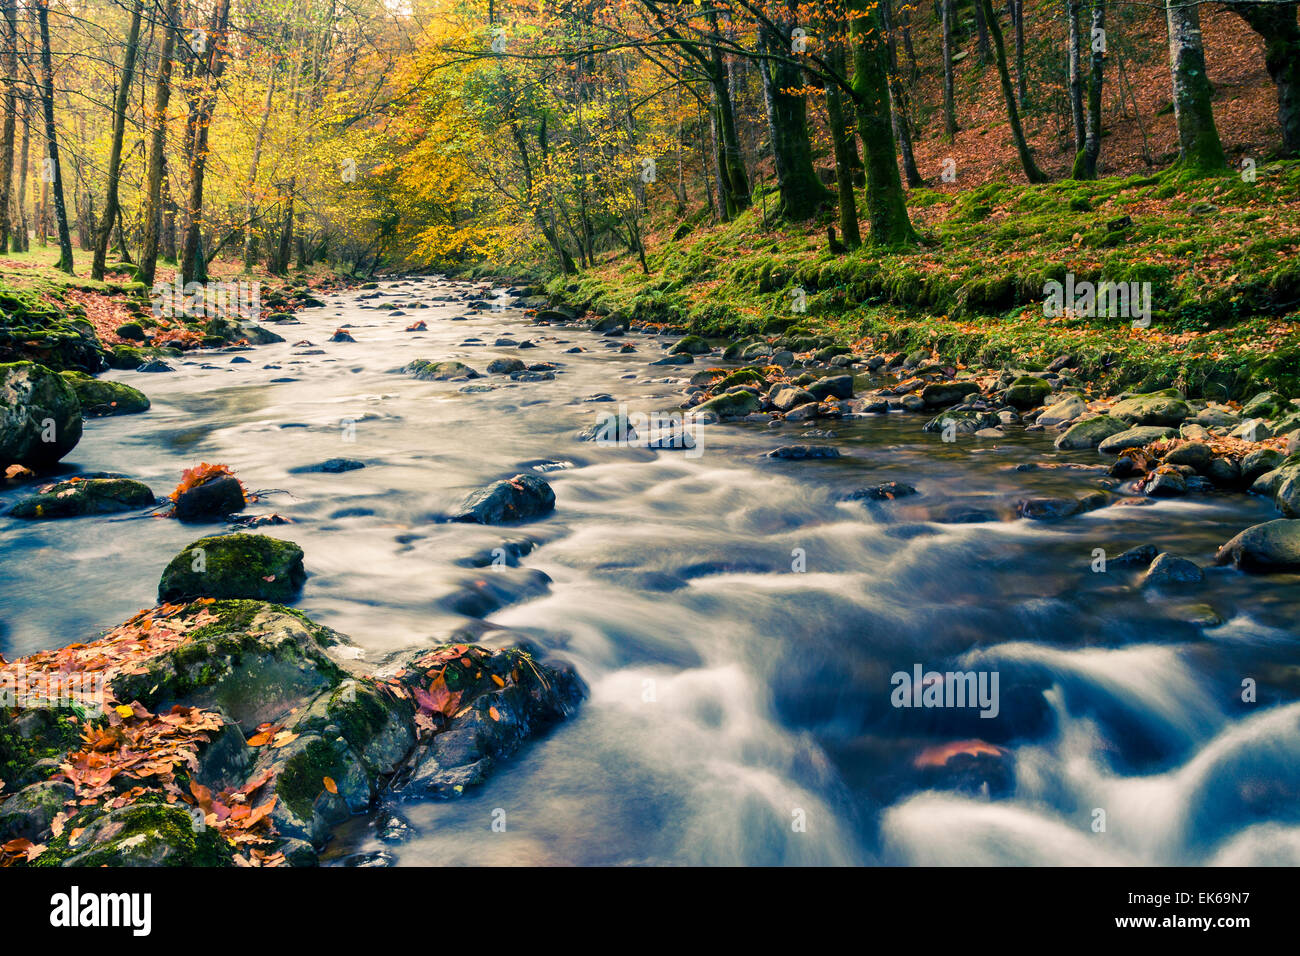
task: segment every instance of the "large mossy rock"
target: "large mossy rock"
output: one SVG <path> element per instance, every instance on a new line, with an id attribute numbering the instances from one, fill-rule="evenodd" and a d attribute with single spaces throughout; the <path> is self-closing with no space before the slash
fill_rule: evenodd
<path id="1" fill-rule="evenodd" d="M 35 865 L 43 867 L 225 867 L 233 865 L 234 849 L 217 830 L 197 825 L 193 816 L 184 808 L 156 799 L 147 799 L 99 815 L 84 811 L 64 828 L 60 836 L 51 840 L 46 851 L 36 859 Z"/>
<path id="2" fill-rule="evenodd" d="M 1028 375 L 1017 378 L 1008 388 L 1005 397 L 1006 402 L 1015 408 L 1022 410 L 1028 410 L 1040 406 L 1053 391 L 1051 384 L 1043 379 Z"/>
<path id="3" fill-rule="evenodd" d="M 82 415 L 80 403 L 74 390 L 62 377 L 44 366 L 27 361 L 0 365 L 0 469 L 14 463 L 39 469 L 55 464 L 76 446 L 82 434 Z"/>
<path id="4" fill-rule="evenodd" d="M 979 393 L 981 388 L 975 381 L 956 381 L 952 382 L 936 382 L 925 386 L 921 393 L 921 397 L 927 408 L 942 408 L 958 403 L 969 395 Z"/>
<path id="5" fill-rule="evenodd" d="M 197 539 L 173 558 L 161 575 L 158 592 L 160 602 L 170 602 L 201 597 L 263 600 L 281 602 L 292 601 L 300 593 L 306 577 L 302 549 L 295 543 L 260 534 L 236 533 Z"/>
<path id="6" fill-rule="evenodd" d="M 80 313 L 84 313 L 80 306 L 72 305 L 65 311 L 50 306 L 33 294 L 0 288 L 0 362 L 31 361 L 57 371 L 73 369 L 95 374 L 104 367 L 104 350 L 93 327 Z"/>
<path id="7" fill-rule="evenodd" d="M 139 413 L 148 410 L 151 404 L 143 392 L 123 383 L 99 379 L 79 371 L 63 371 L 62 375 L 75 392 L 80 403 L 83 415 L 89 417 Z"/>
<path id="8" fill-rule="evenodd" d="M 694 415 L 698 417 L 711 415 L 722 421 L 739 418 L 760 411 L 760 402 L 759 397 L 746 390 L 739 390 L 718 395 L 701 403 L 692 410 Z"/>
<path id="9" fill-rule="evenodd" d="M 141 482 L 122 477 L 100 477 L 96 478 L 76 478 L 43 487 L 38 494 L 22 499 L 9 512 L 14 517 L 28 519 L 49 519 L 124 512 L 152 506 L 157 501 L 154 493 Z"/>
<path id="10" fill-rule="evenodd" d="M 1124 398 L 1111 407 L 1109 414 L 1134 426 L 1177 426 L 1191 415 L 1191 411 L 1180 392 L 1174 389 L 1165 389 L 1159 391 L 1134 395 Z"/>
<path id="11" fill-rule="evenodd" d="M 1114 434 L 1103 440 L 1098 446 L 1098 450 L 1101 454 L 1116 455 L 1129 448 L 1143 447 L 1162 438 L 1174 437 L 1177 433 L 1173 428 L 1160 426 L 1136 426 Z"/>

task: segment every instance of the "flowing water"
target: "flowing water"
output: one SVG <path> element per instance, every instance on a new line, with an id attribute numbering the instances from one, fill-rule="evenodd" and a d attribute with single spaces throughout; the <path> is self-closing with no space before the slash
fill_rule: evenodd
<path id="1" fill-rule="evenodd" d="M 250 489 L 267 491 L 250 511 L 279 513 L 293 523 L 262 529 L 301 544 L 310 576 L 298 606 L 315 619 L 349 634 L 371 661 L 466 629 L 489 645 L 524 638 L 575 664 L 591 692 L 578 714 L 526 748 L 479 790 L 447 803 L 402 795 L 339 834 L 329 856 L 341 862 L 603 864 L 1300 863 L 1300 578 L 1212 569 L 1191 594 L 1161 595 L 1138 588 L 1133 570 L 1094 571 L 1096 548 L 1111 556 L 1144 542 L 1210 566 L 1215 548 L 1245 526 L 1273 517 L 1269 505 L 1239 494 L 1104 509 L 1054 524 L 1012 519 L 1017 497 L 1092 490 L 1104 476 L 1094 468 L 1016 468 L 1027 462 L 1098 464 L 1095 454 L 1059 455 L 1044 434 L 945 443 L 914 415 L 867 416 L 808 426 L 718 425 L 701 428 L 698 453 L 580 443 L 575 433 L 618 406 L 589 398 L 606 395 L 635 412 L 674 412 L 693 367 L 650 367 L 672 339 L 631 333 L 632 354 L 588 330 L 536 326 L 518 309 L 466 310 L 469 285 L 416 278 L 337 296 L 279 330 L 289 341 L 252 350 L 187 354 L 172 373 L 110 372 L 151 396 L 151 412 L 91 422 L 67 470 L 125 472 L 165 494 L 199 460 L 229 464 Z M 92 637 L 153 603 L 160 569 L 191 540 L 216 529 L 116 515 L 31 523 L 0 517 L 0 649 L 8 658 Z M 493 528 L 439 521 L 472 488 L 531 468 L 546 476 L 558 498 L 553 516 L 517 527 Z M 998 674 L 997 716 L 984 718 L 976 708 L 894 707 L 892 674 L 926 671 Z M 458 359 L 482 371 L 497 356 L 560 364 L 554 381 L 513 383 L 498 374 L 471 383 L 421 382 L 395 371 L 412 359 Z M 917 486 L 920 495 L 882 503 L 842 502 L 845 492 L 893 479 Z M 842 459 L 776 462 L 763 453 L 797 441 L 837 444 Z M 514 566 L 473 568 L 473 557 L 525 536 L 538 544 Z M 338 456 L 365 461 L 364 469 L 332 474 L 301 470 Z M 380 839 L 393 815 L 406 822 L 403 839 Z M 500 336 L 535 342 L 533 349 L 493 345 Z M 327 341 L 345 323 L 357 342 Z M 6 487 L 5 506 L 31 489 Z M 813 427 L 835 437 L 800 438 Z"/>

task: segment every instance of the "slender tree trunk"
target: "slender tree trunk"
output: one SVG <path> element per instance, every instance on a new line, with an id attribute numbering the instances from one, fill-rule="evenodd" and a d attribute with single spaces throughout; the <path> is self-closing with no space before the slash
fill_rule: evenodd
<path id="1" fill-rule="evenodd" d="M 769 58 L 760 63 L 771 144 L 781 195 L 780 215 L 790 220 L 802 221 L 813 217 L 821 206 L 829 200 L 829 193 L 818 177 L 812 162 L 812 151 L 807 120 L 807 102 L 802 90 L 805 84 L 802 67 L 790 60 L 793 55 L 790 27 L 784 26 L 779 34 L 767 26 L 760 26 L 760 45 Z"/>
<path id="2" fill-rule="evenodd" d="M 9 251 L 10 209 L 12 189 L 17 102 L 16 88 L 18 76 L 17 53 L 17 13 L 15 0 L 2 0 L 0 4 L 3 14 L 3 65 L 5 85 L 3 100 L 3 122 L 0 128 L 0 214 L 0 254 Z"/>
<path id="3" fill-rule="evenodd" d="M 175 20 L 178 0 L 168 0 L 163 17 L 163 40 L 154 94 L 154 103 L 151 115 L 151 138 L 147 165 L 144 233 L 140 255 L 140 268 L 142 280 L 147 287 L 153 287 L 159 248 L 160 231 L 162 224 L 162 188 L 165 157 L 167 114 L 171 93 L 171 81 L 176 30 Z"/>
<path id="4" fill-rule="evenodd" d="M 1074 146 L 1076 154 L 1084 148 L 1086 117 L 1083 98 L 1083 42 L 1080 24 L 1080 11 L 1082 0 L 1067 0 L 1068 87 L 1074 135 Z"/>
<path id="5" fill-rule="evenodd" d="M 992 61 L 992 52 L 983 7 L 976 1 L 973 6 L 977 32 L 977 50 L 980 64 L 986 65 Z"/>
<path id="6" fill-rule="evenodd" d="M 18 187 L 14 204 L 15 212 L 12 247 L 14 252 L 25 252 L 29 250 L 30 244 L 28 231 L 29 227 L 27 215 L 27 186 L 30 157 L 30 138 L 31 116 L 30 103 L 24 103 L 23 122 L 20 152 L 18 163 Z"/>
<path id="7" fill-rule="evenodd" d="M 1024 0 L 1012 0 L 1015 34 L 1015 54 L 1017 77 L 1017 103 L 1020 109 L 1025 109 L 1027 102 L 1027 73 L 1025 55 L 1024 24 Z"/>
<path id="8" fill-rule="evenodd" d="M 1007 64 L 1004 39 L 992 7 L 990 0 L 977 0 L 984 5 L 985 13 L 994 47 L 995 58 L 1013 139 L 1023 169 L 1030 183 L 1042 183 L 1048 181 L 1048 177 L 1037 167 L 1025 137 L 1021 124 L 1015 96 Z"/>
<path id="9" fill-rule="evenodd" d="M 291 177 L 285 200 L 285 213 L 280 234 L 275 273 L 280 274 L 287 273 L 291 260 L 291 246 L 295 214 L 295 201 L 296 177 Z"/>
<path id="10" fill-rule="evenodd" d="M 950 138 L 954 136 L 960 128 L 957 122 L 955 110 L 955 83 L 953 57 L 953 35 L 955 15 L 954 0 L 940 0 L 941 4 L 944 116 L 946 135 Z"/>
<path id="11" fill-rule="evenodd" d="M 189 154 L 189 196 L 187 206 L 187 226 L 183 239 L 181 267 L 185 282 L 206 282 L 208 278 L 206 258 L 202 250 L 203 202 L 209 131 L 216 104 L 217 92 L 227 59 L 225 48 L 230 5 L 230 0 L 217 0 L 207 38 L 207 57 L 198 73 L 204 83 L 211 83 L 211 87 L 202 93 L 192 125 L 194 135 Z"/>
<path id="12" fill-rule="evenodd" d="M 709 77 L 717 154 L 720 216 L 725 222 L 751 206 L 751 192 L 740 146 L 730 82 L 730 72 L 720 50 L 715 46 L 708 53 L 708 61 L 705 67 Z M 719 25 L 716 13 L 709 13 L 709 20 L 713 33 L 719 33 Z"/>
<path id="13" fill-rule="evenodd" d="M 54 267 L 69 274 L 73 273 L 73 253 L 64 199 L 61 167 L 56 132 L 54 109 L 54 79 L 48 20 L 48 0 L 35 0 L 41 44 L 42 95 L 51 185 L 60 252 L 60 256 Z"/>
<path id="14" fill-rule="evenodd" d="M 1180 165 L 1194 173 L 1218 171 L 1226 167 L 1226 159 L 1214 120 L 1211 99 L 1212 92 L 1207 74 L 1197 6 L 1184 0 L 1166 0 L 1166 7 L 1174 108 L 1179 134 Z"/>
<path id="15" fill-rule="evenodd" d="M 852 160 L 848 144 L 854 133 L 847 127 L 843 106 L 843 96 L 840 87 L 828 79 L 825 86 L 828 119 L 834 153 L 840 229 L 844 245 L 850 249 L 861 245 L 861 239 L 854 190 Z M 832 47 L 827 54 L 830 66 L 844 76 L 844 51 L 838 40 L 831 40 Z"/>
<path id="16" fill-rule="evenodd" d="M 892 0 L 880 0 L 880 12 L 887 48 L 892 130 L 898 143 L 905 178 L 909 186 L 914 188 L 923 185 L 924 181 L 916 165 L 912 146 L 910 96 L 899 75 L 899 65 Z"/>
<path id="17" fill-rule="evenodd" d="M 103 280 L 106 256 L 114 224 L 118 220 L 119 207 L 118 195 L 119 189 L 121 158 L 130 90 L 133 80 L 142 16 L 143 0 L 134 0 L 121 77 L 116 96 L 105 205 L 102 222 L 95 243 L 91 274 L 94 280 Z"/>
<path id="18" fill-rule="evenodd" d="M 246 187 L 245 218 L 243 242 L 243 267 L 245 272 L 251 272 L 255 256 L 255 240 L 254 219 L 256 211 L 255 192 L 258 168 L 271 113 L 276 77 L 276 71 L 273 63 L 270 75 L 260 123 L 255 138 Z"/>
<path id="19" fill-rule="evenodd" d="M 1105 50 L 1104 36 L 1105 22 L 1105 0 L 1092 0 L 1089 88 L 1085 141 L 1083 149 L 1077 154 L 1072 174 L 1075 179 L 1091 180 L 1097 177 L 1097 164 L 1101 146 L 1102 126 L 1101 118 L 1103 73 Z"/>
<path id="20" fill-rule="evenodd" d="M 1300 2 L 1277 2 L 1267 3 L 1253 2 L 1228 4 L 1263 38 L 1265 45 L 1265 67 L 1277 87 L 1278 106 L 1277 114 L 1282 136 L 1282 155 L 1288 157 L 1300 157 L 1300 27 L 1296 21 Z"/>
<path id="21" fill-rule="evenodd" d="M 902 5 L 900 11 L 901 17 L 903 46 L 908 62 L 908 85 L 914 85 L 920 77 L 920 71 L 917 56 L 913 44 L 911 30 L 911 15 L 913 8 L 913 0 L 907 0 Z"/>
<path id="22" fill-rule="evenodd" d="M 866 155 L 867 179 L 867 208 L 873 242 L 889 246 L 918 241 L 907 212 L 906 197 L 899 171 L 890 114 L 887 65 L 878 6 L 868 0 L 855 0 L 851 9 L 850 34 L 854 65 L 852 81 L 859 131 Z"/>

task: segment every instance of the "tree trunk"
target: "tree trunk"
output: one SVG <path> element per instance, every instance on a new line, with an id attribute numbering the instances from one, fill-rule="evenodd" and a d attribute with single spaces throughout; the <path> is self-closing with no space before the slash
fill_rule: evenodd
<path id="1" fill-rule="evenodd" d="M 216 104 L 217 92 L 227 59 L 225 50 L 230 0 L 218 0 L 207 36 L 208 55 L 197 75 L 205 84 L 211 82 L 211 87 L 203 92 L 198 102 L 196 114 L 192 118 L 193 139 L 189 146 L 189 195 L 186 208 L 187 222 L 181 253 L 181 266 L 184 282 L 206 282 L 208 278 L 206 260 L 202 250 L 203 201 L 209 130 Z"/>
<path id="2" fill-rule="evenodd" d="M 272 64 L 261 120 L 255 138 L 246 187 L 245 217 L 243 241 L 243 267 L 245 272 L 250 272 L 255 258 L 255 242 L 254 219 L 256 211 L 255 192 L 258 168 L 271 113 L 276 77 L 275 65 Z"/>
<path id="3" fill-rule="evenodd" d="M 1282 136 L 1282 155 L 1288 157 L 1300 157 L 1300 27 L 1297 23 L 1297 13 L 1300 3 L 1292 2 L 1258 3 L 1229 3 L 1229 6 L 1265 39 L 1265 67 L 1277 86 L 1278 106 L 1277 113 Z"/>
<path id="4" fill-rule="evenodd" d="M 909 186 L 914 188 L 923 185 L 924 181 L 916 165 L 912 146 L 910 98 L 908 92 L 899 75 L 899 63 L 892 0 L 881 0 L 880 13 L 887 49 L 892 128 L 898 144 L 905 178 Z"/>
<path id="5" fill-rule="evenodd" d="M 992 54 L 987 25 L 982 5 L 976 1 L 973 6 L 977 32 L 977 48 L 979 60 L 982 65 L 986 65 L 992 61 Z"/>
<path id="6" fill-rule="evenodd" d="M 42 95 L 51 185 L 60 252 L 60 256 L 54 267 L 71 275 L 74 265 L 71 239 L 68 225 L 54 115 L 54 80 L 48 21 L 48 0 L 35 0 L 41 44 Z"/>
<path id="7" fill-rule="evenodd" d="M 1080 24 L 1080 11 L 1082 0 L 1067 0 L 1068 87 L 1074 135 L 1074 146 L 1076 154 L 1083 149 L 1086 133 L 1086 117 L 1083 98 L 1083 42 Z"/>
<path id="8" fill-rule="evenodd" d="M 817 175 L 812 163 L 812 152 L 807 120 L 807 102 L 802 90 L 805 84 L 802 68 L 792 60 L 790 27 L 784 25 L 779 33 L 766 26 L 760 26 L 760 47 L 770 58 L 760 62 L 771 146 L 781 195 L 779 214 L 790 220 L 801 221 L 812 218 L 830 197 Z"/>
<path id="9" fill-rule="evenodd" d="M 1093 0 L 1091 27 L 1089 89 L 1085 141 L 1083 149 L 1077 154 L 1072 174 L 1073 179 L 1093 180 L 1097 175 L 1097 166 L 1101 143 L 1102 128 L 1101 117 L 1104 55 L 1105 0 Z"/>
<path id="10" fill-rule="evenodd" d="M 91 274 L 92 279 L 103 281 L 106 256 L 113 228 L 119 213 L 118 197 L 122 149 L 125 132 L 126 118 L 138 47 L 142 14 L 143 0 L 135 0 L 127 40 L 121 78 L 115 100 L 112 139 L 108 171 L 108 179 L 103 218 L 95 243 Z"/>
<path id="11" fill-rule="evenodd" d="M 9 251 L 10 211 L 12 189 L 17 102 L 16 89 L 18 76 L 17 53 L 17 19 L 16 0 L 2 0 L 0 4 L 3 14 L 3 65 L 5 85 L 3 100 L 3 122 L 0 128 L 0 215 L 0 255 Z"/>
<path id="12" fill-rule="evenodd" d="M 854 173 L 849 143 L 854 135 L 847 125 L 843 107 L 843 96 L 840 87 L 834 82 L 827 80 L 825 86 L 827 112 L 834 153 L 840 229 L 844 245 L 849 248 L 855 248 L 861 244 L 853 181 Z M 845 72 L 845 58 L 843 49 L 838 40 L 831 40 L 832 47 L 827 54 L 830 65 L 842 76 Z"/>
<path id="13" fill-rule="evenodd" d="M 1194 173 L 1218 171 L 1226 167 L 1226 159 L 1214 120 L 1211 102 L 1211 90 L 1206 70 L 1197 6 L 1182 0 L 1166 0 L 1166 7 L 1174 107 L 1179 135 L 1180 165 Z"/>
<path id="14" fill-rule="evenodd" d="M 878 6 L 868 0 L 854 0 L 850 30 L 854 67 L 852 82 L 859 131 L 866 155 L 867 179 L 867 208 L 873 243 L 896 245 L 919 241 L 908 216 L 905 194 L 899 172 L 890 114 L 887 67 Z"/>
<path id="15" fill-rule="evenodd" d="M 727 66 L 720 50 L 715 46 L 709 53 L 709 59 L 706 67 L 709 77 L 711 96 L 710 108 L 713 115 L 717 153 L 720 216 L 725 222 L 751 206 L 750 186 L 741 151 Z M 718 32 L 717 14 L 710 14 L 710 20 L 714 34 Z"/>
<path id="16" fill-rule="evenodd" d="M 295 200 L 296 178 L 291 178 L 288 184 L 287 194 L 285 200 L 285 213 L 282 223 L 274 272 L 281 275 L 287 273 L 291 259 L 291 245 L 293 232 L 295 212 Z"/>
<path id="17" fill-rule="evenodd" d="M 959 130 L 955 112 L 955 104 L 953 50 L 953 33 L 955 16 L 954 0 L 941 0 L 944 117 L 946 135 L 951 139 Z"/>
<path id="18" fill-rule="evenodd" d="M 18 164 L 18 185 L 14 205 L 15 213 L 12 240 L 12 248 L 14 252 L 28 252 L 30 245 L 28 230 L 29 226 L 27 216 L 27 185 L 30 157 L 30 140 L 31 112 L 30 103 L 26 103 L 23 112 L 23 126 Z"/>
<path id="19" fill-rule="evenodd" d="M 1015 35 L 1015 53 L 1017 76 L 1017 103 L 1020 109 L 1025 109 L 1027 102 L 1027 74 L 1025 56 L 1024 27 L 1024 0 L 1012 0 Z M 992 12 L 991 5 L 985 15 Z"/>
<path id="20" fill-rule="evenodd" d="M 1023 168 L 1027 178 L 1031 183 L 1043 183 L 1048 181 L 1048 177 L 1037 167 L 1024 135 L 1020 120 L 1015 96 L 1007 64 L 1004 39 L 991 4 L 990 0 L 977 0 L 983 4 L 994 47 L 995 60 L 1014 142 Z"/>
<path id="21" fill-rule="evenodd" d="M 147 287 L 153 287 L 159 248 L 160 231 L 162 224 L 162 185 L 165 156 L 167 113 L 171 92 L 171 80 L 176 29 L 175 19 L 178 0 L 168 0 L 163 16 L 163 41 L 155 88 L 150 147 L 147 166 L 144 233 L 140 255 L 140 267 L 142 280 Z"/>

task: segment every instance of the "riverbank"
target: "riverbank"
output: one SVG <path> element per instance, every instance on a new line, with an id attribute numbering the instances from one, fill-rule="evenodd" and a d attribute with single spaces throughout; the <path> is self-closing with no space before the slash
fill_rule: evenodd
<path id="1" fill-rule="evenodd" d="M 553 278 L 548 287 L 556 301 L 714 336 L 774 335 L 793 332 L 829 337 L 836 345 L 902 351 L 928 348 L 953 364 L 1042 369 L 1067 350 L 1091 383 L 1114 392 L 1172 387 L 1212 399 L 1243 399 L 1265 389 L 1300 395 L 1300 336 L 1294 322 L 1300 306 L 1300 161 L 1261 164 L 1248 182 L 1239 174 L 1189 181 L 1173 170 L 1156 175 L 1032 186 L 995 182 L 961 192 L 954 186 L 912 190 L 909 203 L 925 245 L 893 252 L 866 247 L 840 255 L 829 253 L 824 222 L 805 229 L 765 222 L 763 200 L 730 223 L 714 226 L 694 220 L 664 225 L 647 240 L 650 275 L 643 274 L 635 256 L 616 257 L 576 276 Z M 1043 313 L 1051 282 L 1082 290 L 1085 283 L 1135 284 L 1151 298 L 1149 316 L 1129 302 L 1129 314 L 1090 315 L 1086 301 L 1064 302 L 1054 316 Z"/>

